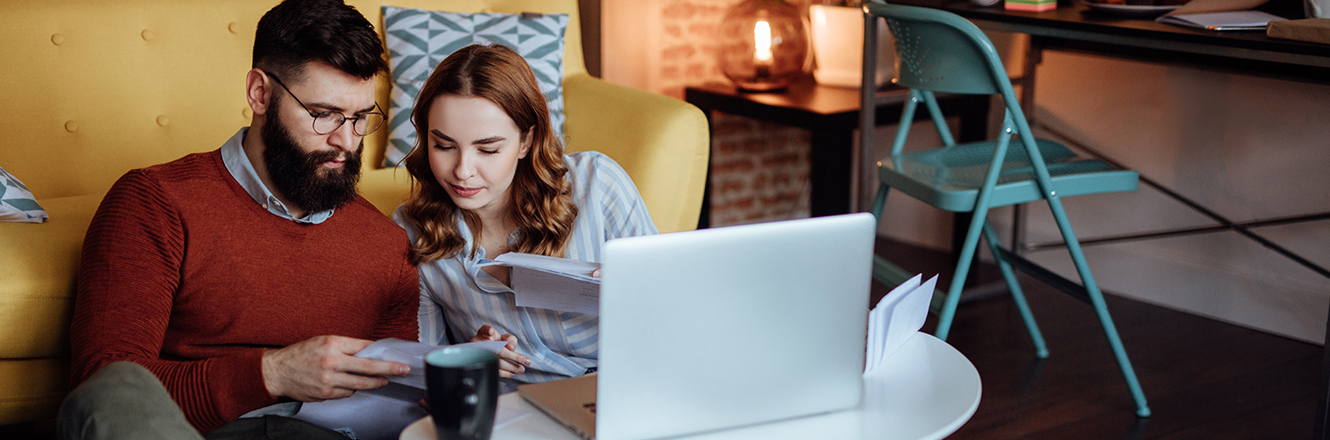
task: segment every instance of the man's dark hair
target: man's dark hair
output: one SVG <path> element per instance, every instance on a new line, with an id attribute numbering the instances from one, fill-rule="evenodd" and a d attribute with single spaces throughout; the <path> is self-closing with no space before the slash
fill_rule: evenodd
<path id="1" fill-rule="evenodd" d="M 303 73 L 303 64 L 312 61 L 321 61 L 349 74 L 365 79 L 373 78 L 378 72 L 388 72 L 382 44 L 372 24 L 356 9 L 340 0 L 286 0 L 269 10 L 258 23 L 253 52 L 253 67 L 263 69 L 284 78 L 290 77 L 292 81 L 298 81 Z"/>

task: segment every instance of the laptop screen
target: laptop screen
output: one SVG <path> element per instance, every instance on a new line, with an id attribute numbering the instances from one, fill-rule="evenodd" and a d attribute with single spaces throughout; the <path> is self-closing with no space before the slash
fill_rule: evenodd
<path id="1" fill-rule="evenodd" d="M 854 407 L 860 400 L 873 242 L 877 223 L 869 213 L 710 229 L 614 240 L 605 245 L 600 305 L 600 350 L 596 437 L 603 440 L 654 438 L 727 428 Z"/>

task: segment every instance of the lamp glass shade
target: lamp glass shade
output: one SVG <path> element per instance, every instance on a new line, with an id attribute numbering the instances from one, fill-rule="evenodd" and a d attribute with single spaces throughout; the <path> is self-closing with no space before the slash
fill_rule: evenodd
<path id="1" fill-rule="evenodd" d="M 771 91 L 785 88 L 804 71 L 809 50 L 807 28 L 798 7 L 779 0 L 745 0 L 728 9 L 725 14 L 720 26 L 721 47 L 719 51 L 719 64 L 724 75 L 740 89 L 751 91 Z"/>

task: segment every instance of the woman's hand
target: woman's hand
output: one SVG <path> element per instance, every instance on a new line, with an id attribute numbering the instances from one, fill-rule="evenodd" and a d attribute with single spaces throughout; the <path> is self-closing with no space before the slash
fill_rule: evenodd
<path id="1" fill-rule="evenodd" d="M 494 341 L 507 341 L 506 347 L 498 353 L 501 378 L 511 378 L 525 371 L 525 367 L 530 365 L 531 361 L 529 357 L 515 352 L 517 345 L 517 339 L 515 335 L 509 334 L 501 334 L 490 325 L 483 325 L 477 332 L 476 336 L 472 338 L 469 342 Z"/>

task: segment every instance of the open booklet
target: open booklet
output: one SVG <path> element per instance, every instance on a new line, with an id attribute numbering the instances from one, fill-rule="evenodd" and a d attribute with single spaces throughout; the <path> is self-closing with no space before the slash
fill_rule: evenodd
<path id="1" fill-rule="evenodd" d="M 1163 23 L 1219 31 L 1242 30 L 1265 30 L 1269 22 L 1285 20 L 1286 19 L 1264 12 L 1251 9 L 1267 2 L 1269 0 L 1192 0 L 1183 6 L 1160 17 L 1156 21 Z"/>
<path id="2" fill-rule="evenodd" d="M 865 375 L 871 373 L 898 349 L 923 326 L 927 316 L 938 277 L 934 276 L 921 284 L 922 275 L 916 275 L 890 291 L 869 313 Z"/>
<path id="3" fill-rule="evenodd" d="M 496 265 L 512 268 L 510 283 L 515 295 L 515 305 L 519 307 L 529 307 L 597 315 L 599 310 L 599 295 L 600 279 L 592 277 L 592 273 L 601 266 L 596 263 L 524 253 L 504 253 L 491 260 L 481 260 L 477 265 L 482 267 Z"/>
<path id="4" fill-rule="evenodd" d="M 418 404 L 426 395 L 425 367 L 423 359 L 426 353 L 442 347 L 430 344 L 393 339 L 383 339 L 375 342 L 358 352 L 356 357 L 405 363 L 411 367 L 410 375 L 403 377 L 390 377 L 388 385 L 377 389 L 359 391 L 347 398 L 302 404 L 301 408 L 294 418 L 304 420 L 341 433 L 351 439 L 362 440 L 381 440 L 397 439 L 404 427 L 429 414 Z M 500 406 L 496 415 L 495 426 L 521 418 L 527 414 L 520 410 Z M 496 353 L 502 350 L 506 341 L 483 341 L 456 345 L 476 347 Z"/>

